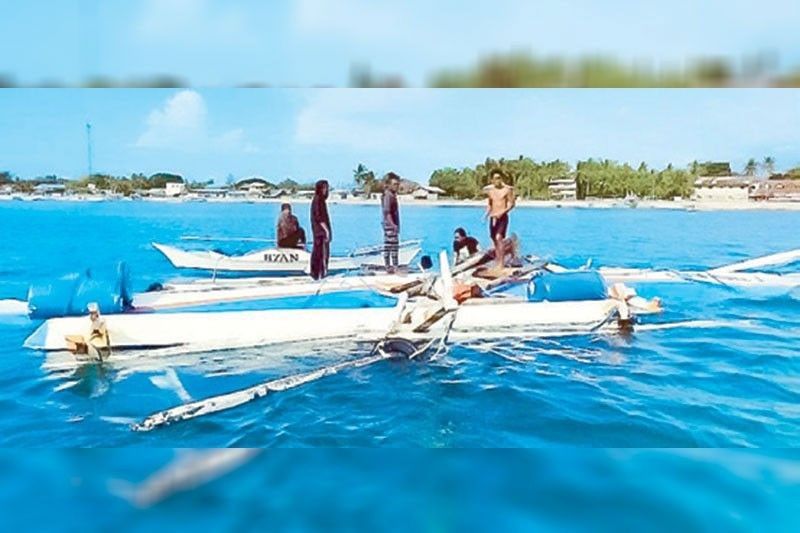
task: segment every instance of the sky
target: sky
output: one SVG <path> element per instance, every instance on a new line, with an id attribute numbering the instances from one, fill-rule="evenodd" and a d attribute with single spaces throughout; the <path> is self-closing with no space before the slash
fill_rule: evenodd
<path id="1" fill-rule="evenodd" d="M 212 179 L 223 184 L 230 173 L 238 178 L 259 175 L 276 182 L 288 177 L 306 183 L 323 177 L 343 186 L 352 182 L 352 170 L 362 162 L 379 175 L 392 170 L 407 178 L 425 183 L 435 168 L 473 166 L 488 157 L 514 158 L 523 155 L 542 161 L 560 158 L 573 164 L 580 159 L 597 157 L 661 167 L 671 162 L 683 166 L 694 160 L 728 160 L 740 171 L 749 157 L 775 156 L 779 170 L 800 165 L 800 90 L 755 89 L 639 90 L 567 89 L 525 90 L 501 89 L 226 89 L 6 89 L 0 91 L 0 168 L 24 178 L 50 174 L 76 178 L 87 173 L 86 122 L 93 124 L 94 171 L 115 174 L 175 172 L 193 180 Z"/>
<path id="2" fill-rule="evenodd" d="M 673 0 L 666 2 L 631 0 L 572 0 L 568 2 L 520 0 L 498 0 L 494 2 L 407 0 L 277 0 L 266 2 L 254 0 L 116 0 L 110 3 L 99 0 L 28 0 L 24 2 L 4 2 L 0 24 L 3 45 L 0 49 L 0 71 L 24 86 L 48 81 L 75 84 L 97 74 L 123 79 L 173 73 L 194 86 L 220 86 L 258 82 L 284 86 L 348 85 L 352 65 L 368 65 L 378 74 L 401 74 L 409 85 L 421 86 L 441 68 L 472 66 L 479 58 L 493 52 L 528 51 L 541 56 L 577 57 L 595 53 L 658 66 L 677 66 L 696 56 L 724 56 L 736 61 L 755 54 L 768 53 L 782 69 L 800 67 L 800 3 L 790 0 Z"/>

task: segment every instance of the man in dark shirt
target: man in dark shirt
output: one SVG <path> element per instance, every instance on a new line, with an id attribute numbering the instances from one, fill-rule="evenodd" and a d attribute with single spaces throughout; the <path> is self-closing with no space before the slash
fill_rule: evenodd
<path id="1" fill-rule="evenodd" d="M 454 263 L 457 264 L 465 260 L 479 251 L 479 243 L 474 237 L 468 236 L 464 228 L 459 227 L 455 230 L 453 243 L 454 259 Z"/>
<path id="2" fill-rule="evenodd" d="M 291 204 L 285 203 L 281 207 L 281 212 L 278 218 L 276 234 L 277 234 L 277 243 L 279 248 L 299 248 L 304 249 L 306 239 L 304 230 L 300 226 L 297 217 L 292 214 Z"/>
<path id="3" fill-rule="evenodd" d="M 330 254 L 330 243 L 332 239 L 332 229 L 326 203 L 328 197 L 329 187 L 327 180 L 318 180 L 315 185 L 315 193 L 311 205 L 311 211 L 310 215 L 313 240 L 310 269 L 311 277 L 316 280 L 326 277 L 328 273 L 328 265 Z"/>
<path id="4" fill-rule="evenodd" d="M 398 265 L 399 245 L 399 209 L 397 197 L 397 193 L 399 189 L 400 179 L 398 175 L 393 172 L 389 172 L 385 177 L 384 182 L 384 192 L 382 198 L 382 223 L 384 235 L 384 257 L 387 272 L 392 273 L 396 270 Z"/>

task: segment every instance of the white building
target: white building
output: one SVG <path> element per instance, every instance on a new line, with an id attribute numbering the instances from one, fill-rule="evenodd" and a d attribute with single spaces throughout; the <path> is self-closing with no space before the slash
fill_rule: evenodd
<path id="1" fill-rule="evenodd" d="M 181 196 L 186 193 L 186 187 L 185 183 L 181 182 L 168 182 L 165 186 L 164 195 L 167 197 L 176 197 Z"/>
<path id="2" fill-rule="evenodd" d="M 262 176 L 251 176 L 237 182 L 235 188 L 237 191 L 244 192 L 248 197 L 257 198 L 264 197 L 273 186 Z"/>
<path id="3" fill-rule="evenodd" d="M 46 183 L 44 184 L 40 184 L 34 187 L 34 193 L 37 194 L 49 196 L 63 196 L 66 191 L 66 186 L 63 184 L 56 184 Z"/>
<path id="4" fill-rule="evenodd" d="M 577 200 L 577 183 L 575 178 L 556 178 L 549 181 L 548 187 L 551 198 L 555 200 L 566 201 L 573 201 Z"/>
<path id="5" fill-rule="evenodd" d="M 705 201 L 714 202 L 731 202 L 746 201 L 749 199 L 752 186 L 751 180 L 742 178 L 737 176 L 722 176 L 720 177 L 701 177 L 696 180 L 694 186 L 694 191 L 691 198 L 694 201 L 701 202 Z"/>

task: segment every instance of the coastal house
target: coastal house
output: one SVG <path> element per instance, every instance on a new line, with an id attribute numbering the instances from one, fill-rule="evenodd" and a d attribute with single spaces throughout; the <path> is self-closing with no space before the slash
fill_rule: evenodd
<path id="1" fill-rule="evenodd" d="M 221 188 L 213 188 L 208 187 L 190 191 L 197 195 L 201 198 L 226 198 L 229 189 Z"/>
<path id="2" fill-rule="evenodd" d="M 260 198 L 265 196 L 270 190 L 274 188 L 274 185 L 261 176 L 251 176 L 236 183 L 235 187 L 236 191 L 245 192 L 247 196 Z"/>
<path id="3" fill-rule="evenodd" d="M 691 199 L 697 202 L 709 201 L 714 202 L 727 202 L 748 201 L 753 187 L 753 180 L 739 176 L 710 176 L 708 177 L 699 177 L 694 184 L 694 190 Z"/>
<path id="4" fill-rule="evenodd" d="M 447 192 L 440 188 L 435 186 L 423 185 L 419 185 L 412 193 L 412 197 L 416 200 L 435 201 L 439 199 L 439 196 L 443 195 Z"/>
<path id="5" fill-rule="evenodd" d="M 43 184 L 36 185 L 33 190 L 34 194 L 46 196 L 63 196 L 66 192 L 66 187 L 64 184 L 56 183 L 41 183 Z"/>
<path id="6" fill-rule="evenodd" d="M 750 198 L 757 201 L 770 201 L 793 202 L 800 201 L 800 180 L 784 179 L 771 179 L 755 183 L 751 191 Z"/>
<path id="7" fill-rule="evenodd" d="M 165 184 L 164 195 L 166 197 L 178 197 L 184 195 L 187 191 L 185 183 L 181 182 L 169 182 Z"/>
<path id="8" fill-rule="evenodd" d="M 575 178 L 563 177 L 565 178 L 554 178 L 549 181 L 548 188 L 550 196 L 553 200 L 566 201 L 577 201 L 577 182 Z"/>
<path id="9" fill-rule="evenodd" d="M 274 189 L 264 194 L 266 198 L 276 199 L 284 197 L 290 196 L 291 192 L 285 189 L 282 188 L 278 189 Z"/>

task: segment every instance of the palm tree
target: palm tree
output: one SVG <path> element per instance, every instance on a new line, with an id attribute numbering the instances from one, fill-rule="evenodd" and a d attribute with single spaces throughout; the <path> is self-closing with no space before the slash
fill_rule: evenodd
<path id="1" fill-rule="evenodd" d="M 374 172 L 368 169 L 363 163 L 359 163 L 353 173 L 354 179 L 356 186 L 361 188 L 368 195 L 372 190 L 375 180 Z"/>
<path id="2" fill-rule="evenodd" d="M 767 178 L 771 177 L 775 172 L 775 161 L 774 157 L 770 156 L 766 156 L 763 161 L 763 168 Z"/>
<path id="3" fill-rule="evenodd" d="M 748 161 L 744 169 L 745 175 L 751 177 L 755 175 L 758 169 L 758 165 L 755 159 L 751 157 Z"/>

